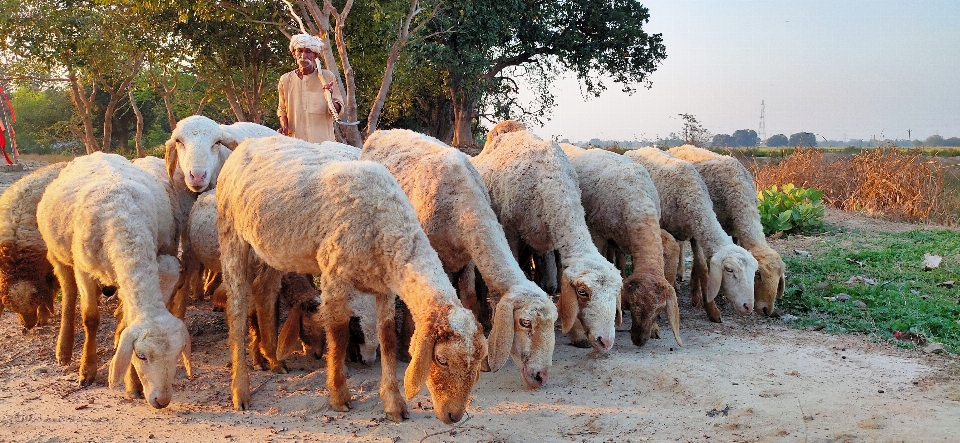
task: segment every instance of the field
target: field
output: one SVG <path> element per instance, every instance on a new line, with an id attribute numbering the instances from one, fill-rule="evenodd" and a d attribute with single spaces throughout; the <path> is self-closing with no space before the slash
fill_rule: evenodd
<path id="1" fill-rule="evenodd" d="M 668 336 L 638 348 L 629 341 L 629 315 L 618 331 L 613 351 L 604 356 L 570 346 L 560 332 L 548 385 L 537 391 L 527 390 L 512 362 L 494 374 L 483 374 L 474 390 L 468 420 L 450 427 L 434 418 L 426 390 L 410 401 L 411 419 L 398 425 L 384 420 L 377 393 L 380 367 L 349 366 L 347 379 L 355 396 L 352 412 L 334 412 L 326 406 L 325 371 L 318 361 L 297 355 L 288 363 L 290 374 L 252 372 L 253 410 L 238 413 L 231 408 L 226 330 L 222 314 L 213 312 L 207 303 L 196 303 L 188 312 L 187 321 L 193 340 L 195 373 L 192 380 L 179 370 L 173 404 L 159 411 L 106 388 L 106 363 L 112 354 L 112 299 L 105 299 L 98 351 L 101 365 L 96 383 L 84 389 L 77 389 L 77 361 L 63 368 L 55 364 L 53 353 L 57 324 L 23 334 L 10 312 L 0 317 L 0 333 L 6 342 L 0 354 L 0 441 L 62 442 L 71 441 L 271 442 L 275 441 L 452 442 L 756 441 L 781 442 L 955 441 L 960 432 L 960 363 L 953 354 L 923 352 L 922 348 L 877 334 L 836 334 L 828 322 L 806 324 L 791 318 L 738 317 L 723 305 L 723 323 L 715 324 L 689 305 L 688 286 L 681 287 L 682 348 Z M 840 245 L 868 249 L 878 236 L 928 231 L 932 227 L 884 221 L 829 209 L 823 234 L 779 238 L 770 242 L 788 261 L 790 278 L 804 275 L 797 261 L 803 251 L 818 259 Z M 14 174 L 0 174 L 0 188 L 10 184 Z M 822 280 L 844 281 L 849 275 L 829 275 Z M 957 256 L 949 256 L 950 266 L 956 266 Z"/>

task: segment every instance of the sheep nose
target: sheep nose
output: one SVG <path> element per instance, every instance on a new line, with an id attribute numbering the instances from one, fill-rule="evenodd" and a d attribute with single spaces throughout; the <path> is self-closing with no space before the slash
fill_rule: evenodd
<path id="1" fill-rule="evenodd" d="M 191 182 L 195 184 L 200 184 L 205 180 L 207 176 L 207 172 L 205 171 L 202 173 L 195 173 L 194 171 L 190 171 L 189 175 L 190 175 Z"/>
<path id="2" fill-rule="evenodd" d="M 762 310 L 764 316 L 769 316 L 768 308 L 767 307 L 763 307 Z"/>
<path id="3" fill-rule="evenodd" d="M 752 311 L 752 305 L 751 307 L 748 303 L 744 303 L 743 306 L 744 310 L 744 314 L 750 314 Z"/>
<path id="4" fill-rule="evenodd" d="M 448 417 L 451 421 L 451 424 L 459 422 L 462 418 L 463 416 L 463 412 L 460 412 L 455 414 L 451 412 L 449 414 L 448 412 Z"/>
<path id="5" fill-rule="evenodd" d="M 606 351 L 610 349 L 612 346 L 612 341 L 610 340 L 606 340 L 602 337 L 597 337 L 597 342 L 602 350 Z"/>
<path id="6" fill-rule="evenodd" d="M 150 400 L 150 402 L 151 406 L 157 409 L 162 409 L 168 406 L 170 402 L 170 399 L 164 399 L 154 398 Z"/>

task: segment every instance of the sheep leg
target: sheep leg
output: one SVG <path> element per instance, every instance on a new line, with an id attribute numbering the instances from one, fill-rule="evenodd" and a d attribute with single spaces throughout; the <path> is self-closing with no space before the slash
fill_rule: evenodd
<path id="1" fill-rule="evenodd" d="M 384 410 L 387 418 L 395 422 L 410 418 L 406 402 L 400 392 L 396 373 L 397 357 L 396 349 L 397 345 L 397 338 L 395 326 L 395 305 L 394 296 L 378 296 L 377 301 L 377 319 L 378 337 L 381 348 L 381 360 L 382 374 L 379 394 L 384 405 Z"/>
<path id="2" fill-rule="evenodd" d="M 703 306 L 707 314 L 709 321 L 718 323 L 721 323 L 721 314 L 716 304 L 715 300 L 707 301 L 705 288 L 708 277 L 709 270 L 706 258 L 704 252 L 695 240 L 691 239 L 691 248 L 694 261 L 692 275 L 690 282 L 691 288 L 691 296 L 695 306 Z"/>
<path id="3" fill-rule="evenodd" d="M 75 326 L 77 295 L 77 286 L 72 267 L 66 265 L 51 259 L 53 263 L 55 273 L 59 281 L 63 293 L 61 311 L 61 324 L 57 340 L 56 357 L 57 363 L 62 366 L 68 365 L 72 359 L 75 337 Z"/>
<path id="4" fill-rule="evenodd" d="M 261 338 L 259 320 L 259 318 L 256 309 L 249 314 L 248 324 L 250 341 L 247 347 L 247 350 L 251 357 L 254 369 L 259 370 L 265 370 L 269 367 L 269 363 L 261 352 Z"/>
<path id="5" fill-rule="evenodd" d="M 323 294 L 323 301 L 321 305 L 322 314 L 327 320 L 325 327 L 327 350 L 326 360 L 327 370 L 327 386 L 329 394 L 328 402 L 333 409 L 339 412 L 345 412 L 350 410 L 350 394 L 346 384 L 345 369 L 344 365 L 349 339 L 349 322 L 351 310 L 350 311 L 346 292 L 337 288 L 324 287 L 322 290 Z"/>
<path id="6" fill-rule="evenodd" d="M 135 366 L 131 364 L 125 376 L 125 385 L 127 397 L 133 399 L 144 399 L 143 386 L 136 370 Z"/>
<path id="7" fill-rule="evenodd" d="M 280 287 L 282 274 L 273 268 L 263 266 L 258 269 L 258 274 L 253 283 L 253 292 L 256 305 L 259 335 L 259 353 L 268 364 L 271 371 L 278 374 L 287 374 L 287 369 L 283 361 L 277 359 L 278 328 L 279 318 L 278 308 Z"/>
<path id="8" fill-rule="evenodd" d="M 590 348 L 591 346 L 587 335 L 581 322 L 578 318 L 575 322 L 568 333 L 568 336 L 570 340 L 572 345 L 579 348 Z"/>
<path id="9" fill-rule="evenodd" d="M 249 407 L 251 399 L 249 380 L 249 370 L 246 363 L 246 350 L 247 320 L 250 310 L 251 285 L 252 277 L 248 265 L 248 258 L 249 245 L 237 237 L 231 226 L 225 226 L 219 224 L 220 233 L 224 281 L 228 287 L 230 292 L 225 308 L 228 330 L 228 343 L 231 351 L 232 371 L 231 387 L 234 406 L 235 410 L 245 410 Z"/>
<path id="10" fill-rule="evenodd" d="M 100 314 L 98 300 L 100 290 L 99 286 L 93 278 L 81 272 L 76 272 L 76 277 L 81 308 L 81 315 L 84 327 L 85 336 L 80 365 L 79 384 L 84 387 L 92 384 L 95 379 L 97 370 L 97 332 L 100 322 Z"/>

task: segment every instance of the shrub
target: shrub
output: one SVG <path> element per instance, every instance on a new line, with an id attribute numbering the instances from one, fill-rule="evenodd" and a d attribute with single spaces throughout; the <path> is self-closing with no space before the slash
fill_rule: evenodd
<path id="1" fill-rule="evenodd" d="M 758 193 L 758 206 L 765 235 L 769 235 L 779 232 L 792 233 L 819 230 L 823 228 L 824 208 L 821 201 L 824 192 L 814 189 L 800 188 L 788 183 L 782 186 L 780 190 L 774 185 Z"/>

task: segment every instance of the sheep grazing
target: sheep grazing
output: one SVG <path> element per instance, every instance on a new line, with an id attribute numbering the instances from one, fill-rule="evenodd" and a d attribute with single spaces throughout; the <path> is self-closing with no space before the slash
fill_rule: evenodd
<path id="1" fill-rule="evenodd" d="M 47 186 L 56 178 L 68 163 L 56 163 L 39 169 L 23 177 L 5 190 L 0 198 L 0 302 L 0 315 L 5 307 L 16 313 L 22 326 L 26 329 L 45 325 L 54 311 L 53 305 L 59 286 L 51 264 L 47 259 L 47 248 L 38 229 L 36 216 L 38 204 Z"/>
<path id="2" fill-rule="evenodd" d="M 633 273 L 623 280 L 621 294 L 629 303 L 632 317 L 631 340 L 636 346 L 643 346 L 651 335 L 656 335 L 656 321 L 659 314 L 665 313 L 677 343 L 683 345 L 679 333 L 679 312 L 676 293 L 672 283 L 665 278 L 664 249 L 659 225 L 660 215 L 659 195 L 647 171 L 640 165 L 615 153 L 599 149 L 584 150 L 572 145 L 560 145 L 577 172 L 587 224 L 595 244 L 601 250 L 611 242 L 616 248 L 632 257 Z"/>
<path id="3" fill-rule="evenodd" d="M 195 115 L 179 120 L 166 144 L 166 151 L 165 155 L 168 173 L 173 179 L 175 169 L 179 166 L 184 176 L 186 185 L 194 192 L 202 192 L 208 189 L 211 184 L 215 184 L 219 170 L 231 150 L 246 138 L 274 136 L 277 132 L 265 126 L 247 122 L 239 122 L 229 125 L 222 125 L 205 116 Z"/>
<path id="4" fill-rule="evenodd" d="M 756 190 L 753 178 L 741 162 L 732 156 L 722 155 L 690 145 L 670 149 L 670 153 L 693 164 L 703 179 L 709 192 L 719 222 L 725 231 L 733 237 L 735 241 L 753 254 L 759 264 L 759 271 L 756 276 L 754 290 L 755 310 L 767 316 L 773 316 L 776 299 L 782 296 L 785 282 L 785 265 L 779 254 L 767 244 L 760 218 Z"/>
<path id="5" fill-rule="evenodd" d="M 557 316 L 556 308 L 545 292 L 526 279 L 510 250 L 502 227 L 491 207 L 490 198 L 480 176 L 466 155 L 434 138 L 407 130 L 375 131 L 364 144 L 360 160 L 372 160 L 384 165 L 397 180 L 416 210 L 421 225 L 447 272 L 473 278 L 473 264 L 478 269 L 494 300 L 496 313 L 488 344 L 490 371 L 499 370 L 511 355 L 528 387 L 536 389 L 546 383 L 554 349 L 554 326 Z"/>
<path id="6" fill-rule="evenodd" d="M 754 277 L 758 267 L 757 260 L 743 248 L 734 244 L 730 236 L 725 233 L 717 220 L 706 185 L 692 164 L 656 148 L 640 148 L 627 151 L 624 155 L 646 167 L 659 193 L 662 211 L 660 225 L 679 241 L 690 241 L 694 254 L 694 264 L 691 291 L 695 306 L 703 302 L 711 321 L 722 321 L 714 300 L 722 286 L 726 295 L 732 302 L 735 312 L 746 316 L 753 311 Z"/>
<path id="7" fill-rule="evenodd" d="M 406 403 L 400 395 L 396 377 L 396 343 L 391 306 L 397 293 L 409 308 L 417 324 L 410 350 L 413 357 L 403 378 L 407 400 L 418 394 L 425 382 L 433 398 L 434 413 L 446 424 L 462 419 L 487 352 L 484 334 L 470 311 L 462 307 L 406 196 L 384 166 L 368 161 L 354 161 L 354 154 L 331 143 L 317 145 L 282 136 L 245 140 L 228 159 L 218 177 L 218 222 L 223 278 L 231 294 L 226 307 L 233 372 L 232 390 L 235 409 L 246 409 L 250 403 L 249 376 L 244 354 L 245 330 L 241 326 L 250 305 L 252 275 L 248 272 L 247 259 L 250 248 L 271 268 L 285 272 L 319 274 L 323 303 L 321 310 L 326 317 L 329 403 L 337 411 L 348 411 L 350 395 L 344 375 L 345 338 L 349 328 L 350 311 L 347 299 L 357 292 L 372 294 L 377 298 L 379 340 L 381 344 L 382 374 L 380 394 L 387 417 L 396 421 L 409 417 Z"/>
<path id="8" fill-rule="evenodd" d="M 175 256 L 177 251 L 176 230 L 169 190 L 151 174 L 135 166 L 121 156 L 99 152 L 73 160 L 47 188 L 37 207 L 38 228 L 48 248 L 48 256 L 63 290 L 62 322 L 57 344 L 57 361 L 65 365 L 72 359 L 75 311 L 79 293 L 85 338 L 80 368 L 80 384 L 86 386 L 93 382 L 97 368 L 96 331 L 99 325 L 98 283 L 117 286 L 122 308 L 122 330 L 110 368 L 110 387 L 116 387 L 126 372 L 128 396 L 145 395 L 150 405 L 156 408 L 166 407 L 172 398 L 172 384 L 179 354 L 183 354 L 185 367 L 190 375 L 190 338 L 186 326 L 166 309 L 165 302 L 179 276 L 179 264 Z"/>
<path id="9" fill-rule="evenodd" d="M 493 209 L 504 228 L 508 244 L 516 258 L 523 243 L 537 254 L 543 255 L 558 250 L 562 267 L 559 312 L 563 333 L 570 333 L 578 319 L 582 324 L 591 346 L 600 351 L 608 351 L 614 343 L 619 290 L 623 280 L 614 266 L 603 257 L 592 242 L 586 223 L 576 173 L 566 156 L 556 143 L 542 140 L 525 130 L 521 124 L 508 120 L 495 126 L 488 135 L 483 151 L 471 161 L 480 174 L 489 192 Z M 573 336 L 574 344 L 580 344 L 580 337 Z"/>

